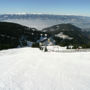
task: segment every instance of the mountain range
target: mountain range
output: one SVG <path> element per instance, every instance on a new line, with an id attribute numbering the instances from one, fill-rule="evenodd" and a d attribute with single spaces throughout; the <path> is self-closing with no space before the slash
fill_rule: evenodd
<path id="1" fill-rule="evenodd" d="M 86 30 L 90 30 L 90 17 L 82 16 L 67 15 L 54 15 L 50 14 L 52 15 L 48 14 L 4 14 L 0 15 L 0 21 L 4 22 L 2 21 L 4 21 L 17 23 L 23 25 L 30 27 L 33 27 L 39 29 L 37 30 L 42 30 L 44 28 L 59 24 L 63 24 L 62 23 L 64 24 L 69 23 L 81 28 L 81 29 Z"/>

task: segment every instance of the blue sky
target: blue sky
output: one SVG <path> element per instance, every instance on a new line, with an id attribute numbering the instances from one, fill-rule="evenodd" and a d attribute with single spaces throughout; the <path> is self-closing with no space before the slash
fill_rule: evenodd
<path id="1" fill-rule="evenodd" d="M 70 14 L 75 15 L 81 15 L 90 16 L 90 0 L 0 0 L 0 11 L 1 15 L 3 13 L 20 13 L 18 12 L 22 13 L 24 12 L 31 13 L 42 13 L 57 14 L 63 14 L 72 15 Z"/>

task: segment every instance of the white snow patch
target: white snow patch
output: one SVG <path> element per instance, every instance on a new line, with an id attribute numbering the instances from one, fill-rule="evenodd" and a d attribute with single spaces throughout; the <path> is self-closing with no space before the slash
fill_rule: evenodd
<path id="1" fill-rule="evenodd" d="M 65 39 L 73 39 L 73 38 L 68 36 L 68 35 L 63 34 L 63 32 L 59 32 L 61 33 L 55 35 L 55 36 Z"/>
<path id="2" fill-rule="evenodd" d="M 64 50 L 65 52 L 66 48 L 67 47 L 63 47 L 55 45 L 56 46 L 47 46 L 48 51 L 55 51 L 53 52 L 59 51 L 57 52 Z"/>

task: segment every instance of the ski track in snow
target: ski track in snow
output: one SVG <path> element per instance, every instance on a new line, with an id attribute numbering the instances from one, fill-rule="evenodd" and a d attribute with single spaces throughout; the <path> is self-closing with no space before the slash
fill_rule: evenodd
<path id="1" fill-rule="evenodd" d="M 90 90 L 90 56 L 90 52 L 81 52 L 71 53 L 67 53 L 59 52 L 61 53 L 53 52 L 43 52 L 38 49 L 30 48 L 22 48 L 20 49 L 14 49 L 3 51 L 0 52 L 0 90 Z"/>

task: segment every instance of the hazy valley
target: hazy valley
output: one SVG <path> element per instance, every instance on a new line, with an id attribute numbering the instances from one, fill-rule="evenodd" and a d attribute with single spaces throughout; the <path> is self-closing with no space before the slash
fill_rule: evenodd
<path id="1" fill-rule="evenodd" d="M 54 15 L 50 14 L 52 15 L 48 14 L 4 14 L 0 15 L 0 21 L 5 21 L 17 23 L 30 27 L 33 27 L 39 29 L 37 30 L 42 30 L 44 28 L 58 24 L 66 23 L 70 23 L 74 25 L 83 29 L 90 30 L 90 17 L 81 16 L 67 15 Z"/>

